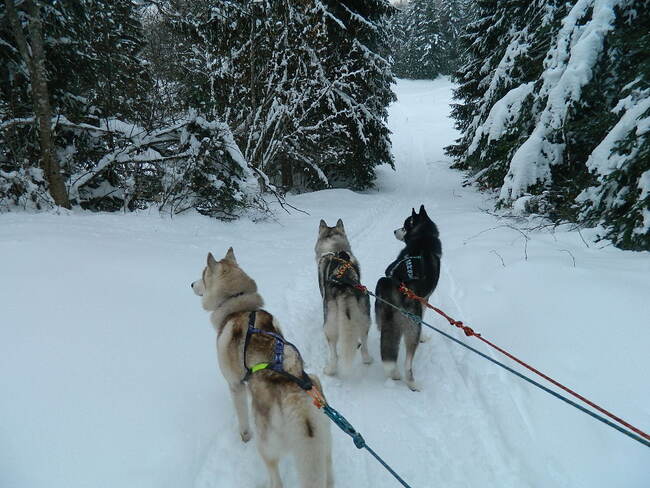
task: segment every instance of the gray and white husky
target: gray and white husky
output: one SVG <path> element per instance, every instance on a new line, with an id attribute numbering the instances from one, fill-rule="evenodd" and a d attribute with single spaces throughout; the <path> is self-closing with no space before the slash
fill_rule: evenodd
<path id="1" fill-rule="evenodd" d="M 239 266 L 231 247 L 223 259 L 217 260 L 209 253 L 201 279 L 192 283 L 193 292 L 202 297 L 203 308 L 211 313 L 211 321 L 217 333 L 217 349 L 219 366 L 229 386 L 239 423 L 239 430 L 242 440 L 246 443 L 251 437 L 249 422 L 247 389 L 251 394 L 258 450 L 267 467 L 271 488 L 282 488 L 278 467 L 279 460 L 287 454 L 293 455 L 301 488 L 332 488 L 334 484 L 332 470 L 330 425 L 328 419 L 313 405 L 309 396 L 291 379 L 270 369 L 262 369 L 251 374 L 247 386 L 241 380 L 249 377 L 246 365 L 264 364 L 276 355 L 273 338 L 269 333 L 282 337 L 277 321 L 271 314 L 261 309 L 263 301 L 257 290 L 256 284 Z M 284 371 L 295 377 L 305 376 L 302 359 L 295 348 L 285 347 L 282 362 Z M 317 377 L 310 374 L 309 380 L 322 392 L 322 388 Z M 251 326 L 265 333 L 250 336 L 248 332 Z"/>
<path id="2" fill-rule="evenodd" d="M 347 284 L 335 282 L 337 271 L 348 261 L 351 266 L 347 267 L 346 276 L 350 281 L 361 282 L 359 263 L 352 253 L 342 220 L 339 218 L 335 227 L 329 227 L 324 220 L 320 221 L 318 237 L 315 248 L 320 292 L 323 299 L 324 331 L 329 346 L 330 358 L 323 372 L 328 375 L 334 375 L 338 372 L 339 353 L 341 358 L 342 373 L 350 372 L 357 348 L 360 348 L 363 364 L 369 364 L 373 361 L 368 352 L 367 339 L 370 323 L 370 304 L 368 295 Z"/>

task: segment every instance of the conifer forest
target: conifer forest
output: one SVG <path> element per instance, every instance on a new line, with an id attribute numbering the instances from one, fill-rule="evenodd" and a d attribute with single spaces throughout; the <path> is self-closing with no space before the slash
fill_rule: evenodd
<path id="1" fill-rule="evenodd" d="M 623 249 L 650 250 L 650 0 L 342 0 L 1 0 L 0 5 L 0 211 L 45 211 L 58 207 L 107 212 L 128 212 L 152 207 L 174 215 L 191 210 L 226 221 L 248 214 L 268 215 L 270 200 L 284 201 L 285 195 L 329 188 L 372 190 L 378 166 L 394 166 L 386 109 L 396 99 L 392 88 L 395 78 L 432 79 L 445 75 L 455 82 L 452 116 L 461 136 L 446 147 L 454 167 L 467 173 L 465 183 L 493 193 L 496 211 L 515 210 L 582 227 L 599 227 L 602 238 Z"/>

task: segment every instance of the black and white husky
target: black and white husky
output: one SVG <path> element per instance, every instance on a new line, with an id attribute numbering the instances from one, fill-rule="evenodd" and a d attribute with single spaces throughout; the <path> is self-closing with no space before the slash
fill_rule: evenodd
<path id="1" fill-rule="evenodd" d="M 324 220 L 320 221 L 318 237 L 315 248 L 320 292 L 323 299 L 324 331 L 329 346 L 330 358 L 323 372 L 328 375 L 336 375 L 338 368 L 338 359 L 340 354 L 343 373 L 349 373 L 357 348 L 360 348 L 363 362 L 369 365 L 372 361 L 367 348 L 367 338 L 370 325 L 370 307 L 368 295 L 347 284 L 335 281 L 337 273 L 345 266 L 345 275 L 349 282 L 361 282 L 359 263 L 353 255 L 341 218 L 334 227 L 329 227 Z"/>
<path id="2" fill-rule="evenodd" d="M 413 208 L 411 216 L 405 220 L 403 227 L 394 231 L 395 237 L 407 245 L 385 271 L 386 276 L 379 279 L 375 292 L 377 296 L 421 318 L 423 314 L 423 306 L 418 302 L 404 296 L 398 289 L 402 282 L 419 296 L 428 299 L 436 287 L 440 275 L 441 244 L 437 227 L 429 218 L 422 204 L 417 214 Z M 420 340 L 421 326 L 388 305 L 376 300 L 375 305 L 376 322 L 381 334 L 380 345 L 381 358 L 387 375 L 396 380 L 401 379 L 397 364 L 400 341 L 403 336 L 406 350 L 405 369 L 405 381 L 412 391 L 419 390 L 414 379 L 412 365 L 415 352 Z"/>

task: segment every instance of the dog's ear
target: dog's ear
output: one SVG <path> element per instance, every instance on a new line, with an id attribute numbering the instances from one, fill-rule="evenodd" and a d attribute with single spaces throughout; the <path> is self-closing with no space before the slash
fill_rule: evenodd
<path id="1" fill-rule="evenodd" d="M 412 208 L 412 213 L 411 217 L 415 218 L 417 215 L 414 208 Z"/>
<path id="2" fill-rule="evenodd" d="M 235 264 L 237 264 L 237 263 L 233 248 L 231 247 L 230 246 L 224 258 L 224 260 L 230 261 L 231 262 Z"/>
<path id="3" fill-rule="evenodd" d="M 216 269 L 218 263 L 217 262 L 211 252 L 209 252 L 207 258 L 207 265 L 211 270 Z"/>
<path id="4" fill-rule="evenodd" d="M 342 219 L 339 218 L 337 221 L 336 226 L 336 228 L 342 231 L 344 231 L 344 225 Z"/>
<path id="5" fill-rule="evenodd" d="M 428 217 L 428 216 L 425 209 L 423 204 L 422 204 L 419 210 L 419 215 L 423 217 Z"/>
<path id="6" fill-rule="evenodd" d="M 319 232 L 322 232 L 328 227 L 326 222 L 322 219 L 320 221 L 319 228 Z"/>

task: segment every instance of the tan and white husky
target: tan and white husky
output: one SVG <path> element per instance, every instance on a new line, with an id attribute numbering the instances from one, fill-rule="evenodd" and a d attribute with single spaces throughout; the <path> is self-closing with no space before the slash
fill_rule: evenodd
<path id="1" fill-rule="evenodd" d="M 209 253 L 201 279 L 192 283 L 192 290 L 202 298 L 203 309 L 211 312 L 211 321 L 217 333 L 217 349 L 219 366 L 229 386 L 237 415 L 241 438 L 246 443 L 251 437 L 248 408 L 247 387 L 242 381 L 247 372 L 245 364 L 249 366 L 272 361 L 274 354 L 275 338 L 261 334 L 252 334 L 244 354 L 245 344 L 250 316 L 254 312 L 254 328 L 282 336 L 277 322 L 271 314 L 261 309 L 263 301 L 257 290 L 256 283 L 239 266 L 231 247 L 223 259 L 218 261 Z M 331 462 L 331 435 L 329 421 L 312 403 L 310 396 L 289 378 L 269 369 L 263 369 L 252 374 L 247 382 L 251 395 L 257 448 L 267 467 L 271 488 L 282 488 L 282 483 L 279 475 L 278 462 L 286 453 L 294 456 L 301 488 L 330 488 L 334 486 Z M 284 350 L 283 369 L 290 374 L 299 378 L 303 373 L 303 362 L 297 350 L 288 345 Z M 317 376 L 309 375 L 310 380 L 322 392 Z"/>

